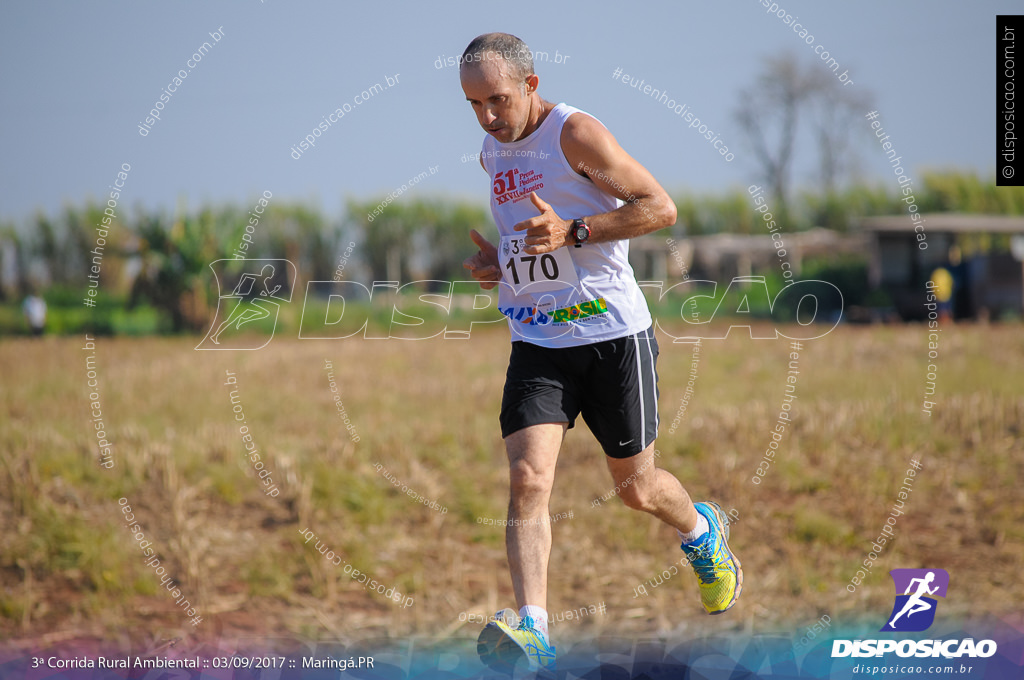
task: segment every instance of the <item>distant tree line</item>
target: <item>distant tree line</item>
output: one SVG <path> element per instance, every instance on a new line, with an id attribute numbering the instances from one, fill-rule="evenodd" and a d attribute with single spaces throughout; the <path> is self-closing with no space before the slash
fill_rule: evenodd
<path id="1" fill-rule="evenodd" d="M 854 231 L 857 220 L 870 216 L 906 214 L 906 206 L 894 180 L 871 183 L 857 183 L 840 190 L 826 191 L 806 189 L 798 193 L 788 209 L 788 219 L 780 222 L 784 231 L 802 231 L 815 227 L 825 227 L 845 234 Z M 972 173 L 931 171 L 914 177 L 917 204 L 921 213 L 952 212 L 999 215 L 1024 215 L 1024 187 L 997 187 L 993 178 L 983 179 Z M 762 217 L 751 209 L 753 205 L 746 189 L 736 189 L 717 195 L 683 193 L 674 197 L 678 211 L 678 221 L 687 235 L 703 235 L 726 232 L 748 234 L 764 233 Z"/>
<path id="2" fill-rule="evenodd" d="M 343 278 L 364 281 L 465 280 L 462 261 L 476 250 L 467 234 L 472 227 L 493 235 L 494 229 L 486 206 L 444 198 L 413 198 L 389 204 L 378 217 L 367 219 L 379 200 L 350 201 L 341 219 L 330 220 L 310 207 L 272 202 L 249 235 L 252 245 L 244 252 L 247 258 L 286 258 L 298 269 L 297 291 L 305 291 L 307 281 L 332 281 L 342 252 L 352 250 Z M 160 311 L 172 332 L 197 331 L 206 328 L 217 300 L 209 264 L 235 256 L 252 216 L 242 207 L 203 208 L 192 214 L 143 213 L 115 217 L 103 246 L 99 277 L 100 306 L 130 310 L 141 304 Z M 96 254 L 96 226 L 103 219 L 102 209 L 94 205 L 67 207 L 59 216 L 39 214 L 25 225 L 0 224 L 0 305 L 11 312 L 30 292 L 40 292 L 51 306 L 81 307 Z M 836 192 L 801 192 L 793 201 L 785 231 L 798 231 L 818 225 L 849 233 L 859 217 L 904 213 L 896 182 L 884 182 L 872 185 L 855 185 Z M 921 175 L 916 193 L 921 212 L 958 212 L 1024 215 L 1024 188 L 996 187 L 993 180 L 956 172 L 932 172 Z M 669 230 L 677 237 L 721 233 L 761 233 L 760 219 L 745 189 L 738 188 L 719 195 L 677 195 L 678 223 Z"/>

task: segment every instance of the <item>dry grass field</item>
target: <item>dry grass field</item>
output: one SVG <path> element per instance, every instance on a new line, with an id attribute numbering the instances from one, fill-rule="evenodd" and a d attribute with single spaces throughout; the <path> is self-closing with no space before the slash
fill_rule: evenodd
<path id="1" fill-rule="evenodd" d="M 230 633 L 344 639 L 415 635 L 475 635 L 478 625 L 467 620 L 513 604 L 501 529 L 479 520 L 505 517 L 507 469 L 496 421 L 508 349 L 507 329 L 491 329 L 466 341 L 304 341 L 279 337 L 261 351 L 194 351 L 195 338 L 104 339 L 96 341 L 97 388 L 89 388 L 83 337 L 0 340 L 0 637 L 15 647 L 93 639 L 147 646 L 179 635 L 199 639 Z M 950 572 L 952 585 L 942 614 L 963 619 L 1019 615 L 1024 589 L 1018 566 L 1024 561 L 1024 334 L 1020 325 L 952 325 L 942 331 L 932 415 L 923 415 L 927 335 L 921 326 L 841 327 L 800 349 L 792 422 L 760 484 L 752 483 L 784 399 L 790 341 L 755 341 L 741 335 L 702 343 L 693 395 L 673 434 L 693 355 L 691 345 L 661 343 L 660 465 L 674 471 L 697 499 L 714 499 L 738 517 L 731 542 L 746 571 L 743 597 L 728 615 L 708 618 L 700 607 L 695 577 L 686 569 L 659 584 L 656 577 L 682 557 L 673 531 L 612 501 L 592 504 L 612 488 L 599 450 L 582 421 L 569 433 L 560 459 L 551 513 L 573 513 L 555 522 L 549 610 L 556 613 L 603 604 L 606 611 L 556 625 L 557 635 L 580 637 L 605 632 L 681 636 L 730 631 L 802 630 L 826 613 L 834 623 L 866 620 L 877 627 L 892 605 L 892 567 L 940 567 Z M 866 581 L 852 594 L 845 589 L 885 523 L 912 459 L 921 463 L 901 517 Z M 194 627 L 164 587 L 125 525 L 118 499 L 126 498 L 155 553 L 203 621 Z M 415 600 L 407 609 L 370 592 L 303 541 L 304 528 L 354 568 Z M 232 388 L 250 434 L 281 494 L 268 497 L 246 453 L 230 395 Z M 100 467 L 89 393 L 96 389 L 115 467 Z M 329 360 L 350 430 L 336 408 L 324 363 Z M 401 484 L 447 509 L 443 514 L 402 492 Z"/>

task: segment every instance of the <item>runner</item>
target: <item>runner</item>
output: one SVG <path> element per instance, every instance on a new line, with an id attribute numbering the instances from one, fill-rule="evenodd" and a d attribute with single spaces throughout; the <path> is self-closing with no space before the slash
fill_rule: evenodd
<path id="1" fill-rule="evenodd" d="M 480 250 L 463 264 L 485 290 L 500 284 L 499 308 L 508 318 L 513 340 L 499 420 L 510 467 L 510 499 L 505 542 L 520 622 L 514 629 L 502 619 L 487 624 L 477 645 L 484 664 L 509 671 L 525 654 L 532 668 L 554 669 L 555 651 L 548 638 L 547 574 L 551 543 L 548 506 L 558 454 L 566 432 L 580 414 L 599 442 L 625 505 L 652 514 L 676 529 L 698 578 L 703 606 L 713 615 L 731 608 L 741 592 L 742 572 L 728 545 L 728 518 L 716 503 L 694 503 L 675 476 L 652 464 L 658 423 L 656 361 L 658 350 L 649 310 L 628 262 L 628 239 L 675 224 L 676 208 L 668 195 L 644 167 L 626 153 L 599 120 L 566 104 L 556 105 L 539 97 L 531 52 L 521 40 L 504 32 L 480 35 L 465 49 L 460 66 L 461 87 L 486 133 L 480 161 L 491 182 L 491 210 L 501 238 L 497 246 L 473 229 L 470 236 Z"/>

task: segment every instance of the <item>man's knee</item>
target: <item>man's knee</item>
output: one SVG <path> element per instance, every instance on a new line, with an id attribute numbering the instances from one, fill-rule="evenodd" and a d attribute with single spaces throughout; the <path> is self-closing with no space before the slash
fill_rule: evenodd
<path id="1" fill-rule="evenodd" d="M 543 470 L 522 460 L 510 464 L 510 484 L 513 500 L 532 498 L 539 496 L 545 496 L 550 493 L 553 483 L 553 471 Z"/>
<path id="2" fill-rule="evenodd" d="M 619 490 L 619 495 L 623 503 L 628 507 L 632 509 L 646 512 L 650 512 L 656 506 L 654 494 L 646 490 L 635 484 L 631 484 Z"/>

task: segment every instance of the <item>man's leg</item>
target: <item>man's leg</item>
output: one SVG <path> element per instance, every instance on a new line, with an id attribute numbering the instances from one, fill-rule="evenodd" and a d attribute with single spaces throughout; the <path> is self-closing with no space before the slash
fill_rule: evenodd
<path id="1" fill-rule="evenodd" d="M 728 518 L 717 504 L 706 502 L 698 510 L 678 480 L 670 473 L 655 466 L 653 442 L 643 452 L 628 458 L 606 457 L 621 498 L 628 507 L 649 513 L 676 528 L 683 542 L 681 547 L 699 579 L 702 604 L 709 614 L 722 614 L 735 604 L 742 590 L 742 572 L 740 563 L 728 547 Z"/>
<path id="2" fill-rule="evenodd" d="M 547 572 L 551 546 L 551 530 L 549 518 L 549 504 L 558 454 L 568 423 L 554 423 L 529 426 L 513 433 L 504 439 L 510 466 L 510 497 L 506 535 L 507 553 L 517 608 L 532 605 L 546 609 L 547 583 Z"/>
<path id="3" fill-rule="evenodd" d="M 531 425 L 512 432 L 505 439 L 510 468 L 510 497 L 506 538 L 507 553 L 515 596 L 522 621 L 514 630 L 504 621 L 493 621 L 484 628 L 477 641 L 477 651 L 484 664 L 503 672 L 512 672 L 525 654 L 531 666 L 554 670 L 555 650 L 547 640 L 546 600 L 547 592 L 547 572 L 551 546 L 551 534 L 548 508 L 558 454 L 568 422 Z"/>
<path id="4" fill-rule="evenodd" d="M 684 534 L 693 531 L 698 521 L 698 514 L 690 497 L 676 477 L 666 470 L 657 468 L 655 464 L 653 441 L 645 450 L 629 458 L 613 458 L 606 455 L 606 460 L 620 497 L 627 507 L 652 514 Z"/>

